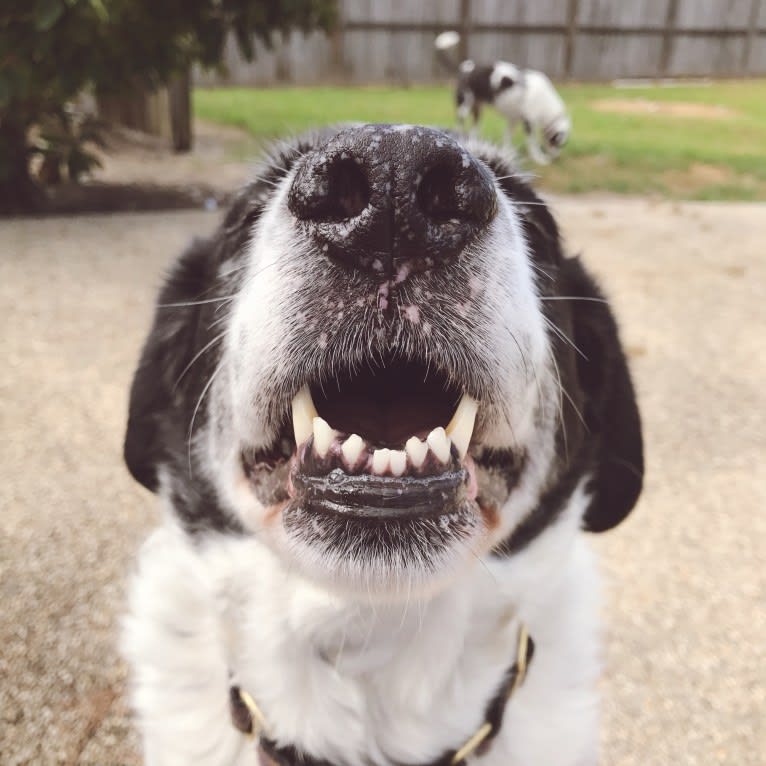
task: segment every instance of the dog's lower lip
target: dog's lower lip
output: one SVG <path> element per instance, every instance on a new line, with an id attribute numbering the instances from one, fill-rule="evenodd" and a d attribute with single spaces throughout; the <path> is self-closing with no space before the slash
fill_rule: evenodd
<path id="1" fill-rule="evenodd" d="M 468 470 L 463 466 L 435 475 L 416 477 L 384 477 L 367 474 L 350 476 L 337 468 L 322 476 L 310 476 L 297 471 L 292 474 L 292 489 L 293 499 L 306 509 L 317 512 L 326 512 L 364 519 L 413 519 L 425 516 L 437 516 L 456 512 L 469 498 L 471 483 Z"/>

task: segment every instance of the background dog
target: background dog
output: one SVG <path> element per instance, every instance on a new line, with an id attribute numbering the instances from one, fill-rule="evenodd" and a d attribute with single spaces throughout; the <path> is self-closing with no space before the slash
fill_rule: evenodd
<path id="1" fill-rule="evenodd" d="M 510 145 L 514 131 L 521 123 L 525 132 L 527 149 L 532 159 L 539 164 L 547 164 L 556 157 L 569 138 L 571 130 L 571 120 L 563 102 L 550 80 L 544 73 L 530 69 L 521 69 L 509 62 L 501 61 L 488 65 L 477 65 L 471 58 L 459 63 L 454 54 L 461 38 L 455 31 L 447 31 L 436 37 L 435 46 L 439 60 L 457 78 L 456 91 L 457 115 L 461 128 L 465 130 L 470 119 L 474 130 L 477 126 L 483 104 L 493 105 L 506 120 L 506 142 Z"/>
<path id="2" fill-rule="evenodd" d="M 592 558 L 580 530 L 603 531 L 619 523 L 635 504 L 643 479 L 642 438 L 633 389 L 610 307 L 578 259 L 564 257 L 552 216 L 496 147 L 421 127 L 373 125 L 326 130 L 281 146 L 232 206 L 218 232 L 184 252 L 166 280 L 132 386 L 124 456 L 135 479 L 160 495 L 167 518 L 142 549 L 125 626 L 124 650 L 132 665 L 135 703 L 150 764 L 345 764 L 465 764 L 458 750 L 477 731 L 487 736 L 479 764 L 579 765 L 597 762 L 598 590 Z M 240 699 L 245 689 L 264 718 L 259 751 L 230 720 L 230 699 Z"/>

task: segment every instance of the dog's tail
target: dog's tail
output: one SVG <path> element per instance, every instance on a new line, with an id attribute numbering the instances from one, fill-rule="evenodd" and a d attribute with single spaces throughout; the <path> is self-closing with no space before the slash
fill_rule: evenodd
<path id="1" fill-rule="evenodd" d="M 460 63 L 457 50 L 460 40 L 460 35 L 455 31 L 445 31 L 438 35 L 434 42 L 437 60 L 450 74 L 457 75 L 459 71 Z"/>

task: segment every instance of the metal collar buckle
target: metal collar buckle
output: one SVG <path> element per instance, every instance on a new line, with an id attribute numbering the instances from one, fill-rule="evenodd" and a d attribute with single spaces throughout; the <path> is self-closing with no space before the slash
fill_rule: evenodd
<path id="1" fill-rule="evenodd" d="M 503 696 L 503 704 L 507 703 L 524 680 L 527 672 L 528 665 L 532 652 L 530 638 L 526 626 L 521 624 L 518 632 L 516 661 L 512 669 L 513 674 Z M 450 762 L 450 766 L 457 766 L 462 763 L 470 756 L 482 750 L 482 746 L 488 744 L 488 739 L 497 733 L 492 723 L 485 721 L 466 741 L 455 753 Z"/>
<path id="2" fill-rule="evenodd" d="M 260 739 L 261 735 L 267 732 L 267 726 L 265 717 L 255 701 L 249 693 L 243 690 L 238 686 L 231 686 L 230 691 L 230 708 L 232 720 L 235 727 L 251 739 Z"/>

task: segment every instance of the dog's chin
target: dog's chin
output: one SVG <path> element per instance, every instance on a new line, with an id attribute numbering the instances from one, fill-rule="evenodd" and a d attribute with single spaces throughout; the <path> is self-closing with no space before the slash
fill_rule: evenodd
<path id="1" fill-rule="evenodd" d="M 334 590 L 385 599 L 394 599 L 435 593 L 446 586 L 480 551 L 486 532 L 477 504 L 465 499 L 454 505 L 449 513 L 391 513 L 388 507 L 368 505 L 361 514 L 358 506 L 343 506 L 333 503 L 331 508 L 306 503 L 298 497 L 284 508 L 282 522 L 282 540 L 277 544 L 281 555 L 286 556 L 290 566 L 314 582 L 318 582 Z"/>
<path id="2" fill-rule="evenodd" d="M 276 469 L 262 466 L 248 473 L 250 491 L 260 495 L 267 488 L 273 499 L 266 512 L 267 522 L 259 525 L 262 539 L 283 559 L 287 568 L 331 589 L 375 598 L 388 599 L 434 594 L 450 583 L 474 559 L 486 551 L 496 515 L 483 509 L 477 497 L 476 470 L 471 456 L 460 457 L 454 447 L 446 464 L 438 465 L 436 460 L 425 461 L 420 471 L 398 476 L 349 471 L 337 453 L 318 458 L 311 439 Z"/>

